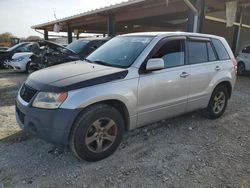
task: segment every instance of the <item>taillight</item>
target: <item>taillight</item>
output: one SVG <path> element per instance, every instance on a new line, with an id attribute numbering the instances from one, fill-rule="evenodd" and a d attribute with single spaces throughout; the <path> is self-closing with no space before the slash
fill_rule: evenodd
<path id="1" fill-rule="evenodd" d="M 235 73 L 237 74 L 237 65 L 238 63 L 236 59 L 234 58 L 233 57 L 232 62 L 234 66 Z"/>

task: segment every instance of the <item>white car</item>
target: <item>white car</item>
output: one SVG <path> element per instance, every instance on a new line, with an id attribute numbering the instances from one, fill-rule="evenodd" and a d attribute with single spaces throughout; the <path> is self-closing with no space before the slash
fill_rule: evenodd
<path id="1" fill-rule="evenodd" d="M 237 68 L 238 75 L 243 75 L 248 71 L 250 71 L 250 46 L 245 46 L 247 47 L 243 48 L 243 51 L 242 49 L 237 57 L 238 65 L 238 70 Z"/>
<path id="2" fill-rule="evenodd" d="M 11 69 L 18 72 L 26 72 L 28 71 L 28 67 L 30 64 L 31 59 L 30 58 L 33 54 L 33 52 L 22 52 L 20 53 L 16 53 L 12 56 L 12 60 L 8 62 L 8 66 L 10 70 Z"/>

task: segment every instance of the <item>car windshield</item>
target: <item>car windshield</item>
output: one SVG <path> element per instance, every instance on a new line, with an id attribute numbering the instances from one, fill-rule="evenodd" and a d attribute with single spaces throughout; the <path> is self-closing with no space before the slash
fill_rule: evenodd
<path id="1" fill-rule="evenodd" d="M 120 36 L 114 38 L 103 45 L 87 57 L 86 60 L 88 60 L 94 63 L 102 64 L 104 65 L 117 67 L 126 68 L 130 66 L 136 59 L 146 47 L 149 44 L 153 37 L 139 36 Z"/>
<path id="2" fill-rule="evenodd" d="M 72 51 L 73 51 L 78 54 L 84 49 L 82 48 L 86 48 L 84 47 L 91 41 L 85 40 L 77 40 L 73 42 L 68 45 L 67 48 L 71 50 Z"/>
<path id="3" fill-rule="evenodd" d="M 21 47 L 28 44 L 29 43 L 20 43 L 18 44 L 17 44 L 7 49 L 9 50 L 6 51 L 11 51 L 16 49 L 17 48 Z"/>

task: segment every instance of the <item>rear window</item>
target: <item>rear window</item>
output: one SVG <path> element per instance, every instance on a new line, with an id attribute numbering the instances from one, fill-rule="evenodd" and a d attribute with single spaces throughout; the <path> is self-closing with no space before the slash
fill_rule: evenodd
<path id="1" fill-rule="evenodd" d="M 208 51 L 209 61 L 217 61 L 217 58 L 214 51 L 212 46 L 210 42 L 207 42 L 207 47 Z"/>
<path id="2" fill-rule="evenodd" d="M 195 64 L 199 63 L 208 62 L 208 59 L 207 46 L 206 42 L 200 41 L 189 41 L 188 43 L 188 47 L 189 63 L 191 64 Z"/>
<path id="3" fill-rule="evenodd" d="M 226 60 L 230 59 L 230 57 L 226 49 L 220 40 L 216 39 L 212 39 L 212 42 L 216 50 L 218 56 L 220 60 Z"/>

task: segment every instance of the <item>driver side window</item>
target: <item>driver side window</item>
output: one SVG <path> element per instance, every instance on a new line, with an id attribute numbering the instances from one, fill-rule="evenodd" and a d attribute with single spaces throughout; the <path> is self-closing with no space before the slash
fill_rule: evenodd
<path id="1" fill-rule="evenodd" d="M 174 67 L 181 66 L 185 64 L 184 57 L 184 40 L 174 40 L 166 42 L 157 52 L 156 52 L 152 58 L 162 58 L 164 61 L 165 68 L 169 68 Z"/>

